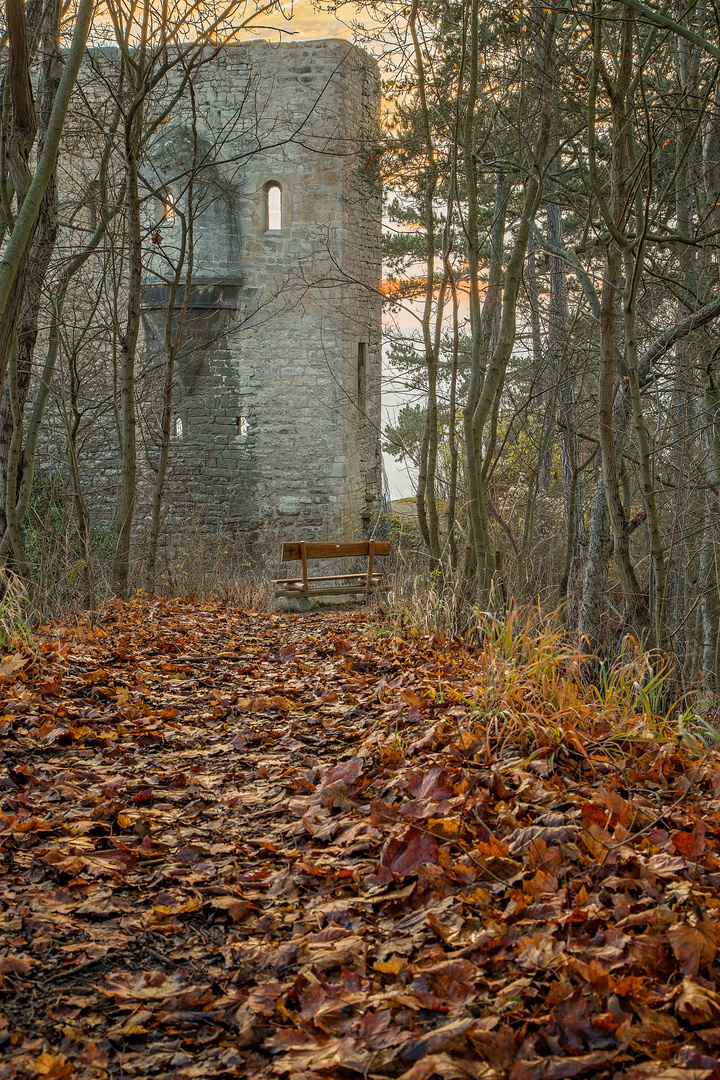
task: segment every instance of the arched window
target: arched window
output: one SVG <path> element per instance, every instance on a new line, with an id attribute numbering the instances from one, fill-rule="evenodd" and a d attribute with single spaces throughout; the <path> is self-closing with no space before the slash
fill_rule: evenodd
<path id="1" fill-rule="evenodd" d="M 277 182 L 270 182 L 265 187 L 264 196 L 264 228 L 266 232 L 277 232 L 282 230 L 282 190 L 280 186 Z"/>

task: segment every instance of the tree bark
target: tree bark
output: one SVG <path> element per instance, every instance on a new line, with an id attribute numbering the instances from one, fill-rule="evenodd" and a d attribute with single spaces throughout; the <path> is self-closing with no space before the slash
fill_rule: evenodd
<path id="1" fill-rule="evenodd" d="M 23 292 L 22 285 L 28 262 L 30 249 L 43 197 L 54 171 L 66 116 L 86 45 L 94 0 L 79 0 L 71 45 L 64 55 L 64 66 L 53 105 L 42 151 L 39 155 L 36 168 L 0 260 L 0 386 L 4 385 L 10 351 L 19 315 Z"/>
<path id="2" fill-rule="evenodd" d="M 22 464 L 22 450 L 12 448 L 17 444 L 22 445 L 24 412 L 31 379 L 43 288 L 54 250 L 58 231 L 58 194 L 55 170 L 53 170 L 40 206 L 38 221 L 29 256 L 15 341 L 15 360 L 12 366 L 12 386 L 7 385 L 0 401 L 0 490 L 4 496 L 0 510 L 0 537 L 4 534 L 8 521 L 7 506 L 12 507 L 9 516 L 16 522 L 13 532 L 19 544 L 22 519 L 16 520 L 14 512 Z M 41 37 L 43 57 L 42 92 L 38 122 L 38 152 L 42 154 L 46 133 L 59 83 L 61 70 L 59 47 L 60 4 L 55 0 L 46 11 Z M 16 549 L 15 560 L 18 565 L 25 562 L 24 553 Z M 10 456 L 15 461 L 16 475 L 9 478 Z"/>
<path id="3" fill-rule="evenodd" d="M 613 404 L 616 370 L 616 301 L 623 254 L 627 244 L 623 231 L 627 209 L 627 129 L 626 96 L 631 80 L 633 56 L 633 21 L 630 17 L 623 23 L 619 77 L 612 87 L 608 75 L 604 75 L 612 112 L 611 145 L 611 191 L 608 203 L 597 178 L 595 133 L 597 88 L 602 68 L 602 20 L 600 0 L 593 0 L 593 67 L 588 108 L 588 138 L 590 174 L 594 193 L 610 233 L 606 248 L 600 306 L 600 343 L 598 397 L 598 436 L 606 501 L 613 530 L 615 566 L 623 589 L 625 608 L 624 621 L 640 639 L 650 631 L 649 610 L 636 576 L 630 555 L 628 526 L 620 493 L 619 472 L 613 425 Z M 620 373 L 627 380 L 627 372 Z"/>

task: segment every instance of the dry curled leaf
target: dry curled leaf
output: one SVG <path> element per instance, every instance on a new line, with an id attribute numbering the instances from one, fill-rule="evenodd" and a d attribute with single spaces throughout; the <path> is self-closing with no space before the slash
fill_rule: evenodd
<path id="1" fill-rule="evenodd" d="M 709 1026 L 717 1023 L 720 1019 L 720 994 L 701 985 L 693 978 L 687 976 L 683 979 L 680 993 L 675 1004 L 677 1014 L 693 1026 Z"/>
<path id="2" fill-rule="evenodd" d="M 670 928 L 666 935 L 677 961 L 682 974 L 695 976 L 702 969 L 713 963 L 717 952 L 716 923 L 705 917 L 692 925 L 687 922 L 681 922 Z"/>
<path id="3" fill-rule="evenodd" d="M 28 658 L 24 657 L 19 652 L 11 656 L 3 657 L 0 663 L 0 676 L 10 676 L 23 667 L 28 663 Z"/>
<path id="4" fill-rule="evenodd" d="M 73 1069 L 72 1065 L 63 1054 L 54 1054 L 45 1052 L 35 1059 L 32 1066 L 36 1075 L 47 1080 L 69 1080 L 73 1075 Z"/>

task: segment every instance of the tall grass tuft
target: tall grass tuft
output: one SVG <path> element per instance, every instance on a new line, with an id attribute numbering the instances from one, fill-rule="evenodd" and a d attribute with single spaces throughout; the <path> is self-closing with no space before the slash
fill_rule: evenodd
<path id="1" fill-rule="evenodd" d="M 20 578 L 10 570 L 0 570 L 0 652 L 4 653 L 28 646 L 32 643 L 31 624 L 31 605 L 25 588 Z"/>
<path id="2" fill-rule="evenodd" d="M 469 745 L 482 740 L 488 759 L 513 761 L 512 767 L 538 759 L 552 766 L 559 754 L 582 758 L 621 755 L 629 744 L 673 744 L 678 740 L 681 703 L 668 699 L 669 671 L 660 653 L 645 650 L 631 635 L 625 638 L 614 661 L 602 661 L 578 648 L 570 637 L 559 611 L 547 615 L 537 608 L 514 608 L 499 614 L 475 611 L 472 619 L 463 622 L 457 617 L 453 590 L 419 588 L 391 602 L 387 618 L 397 634 L 418 638 L 431 634 L 461 637 L 479 677 L 471 696 L 457 702 L 469 708 L 462 725 Z M 699 729 L 696 718 L 689 724 L 685 743 L 701 750 L 700 740 L 692 741 L 692 732 Z M 713 741 L 709 727 L 704 728 L 705 743 Z M 716 741 L 720 741 L 720 728 L 716 729 Z"/>

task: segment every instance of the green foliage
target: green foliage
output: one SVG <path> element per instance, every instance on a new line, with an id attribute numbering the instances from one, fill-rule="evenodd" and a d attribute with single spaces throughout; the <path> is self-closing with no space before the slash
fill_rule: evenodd
<path id="1" fill-rule="evenodd" d="M 418 466 L 420 455 L 420 445 L 422 440 L 425 421 L 426 409 L 420 405 L 406 405 L 400 409 L 396 425 L 390 424 L 385 425 L 384 434 L 385 438 L 382 444 L 383 451 L 390 454 L 398 461 L 410 461 L 413 465 Z"/>

